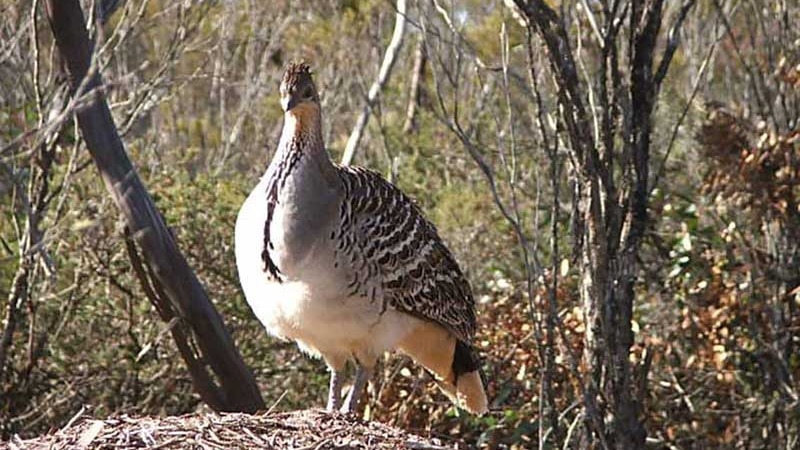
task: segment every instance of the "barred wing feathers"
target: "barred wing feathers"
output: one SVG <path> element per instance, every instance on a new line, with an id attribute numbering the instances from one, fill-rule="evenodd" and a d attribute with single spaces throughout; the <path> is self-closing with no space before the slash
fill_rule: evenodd
<path id="1" fill-rule="evenodd" d="M 339 247 L 336 255 L 338 263 L 350 264 L 353 269 L 349 286 L 353 289 L 353 293 L 360 293 L 374 300 L 381 299 L 384 303 L 384 308 L 389 307 L 442 325 L 461 341 L 469 344 L 474 336 L 476 325 L 473 296 L 469 285 L 452 255 L 440 238 L 434 225 L 425 218 L 417 205 L 396 187 L 375 172 L 358 167 L 339 167 L 345 193 L 340 212 L 341 225 L 338 231 Z"/>

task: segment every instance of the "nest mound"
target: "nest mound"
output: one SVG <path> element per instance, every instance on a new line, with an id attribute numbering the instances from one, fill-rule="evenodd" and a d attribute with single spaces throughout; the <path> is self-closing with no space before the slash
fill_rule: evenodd
<path id="1" fill-rule="evenodd" d="M 350 416 L 329 413 L 321 410 L 304 410 L 291 412 L 258 415 L 240 414 L 192 414 L 174 417 L 129 417 L 124 415 L 101 420 L 88 418 L 75 420 L 62 429 L 47 435 L 28 440 L 12 439 L 8 444 L 10 449 L 183 449 L 187 448 L 209 450 L 234 449 L 321 449 L 397 449 L 440 450 L 456 448 L 435 439 L 426 439 L 379 423 L 362 421 Z"/>

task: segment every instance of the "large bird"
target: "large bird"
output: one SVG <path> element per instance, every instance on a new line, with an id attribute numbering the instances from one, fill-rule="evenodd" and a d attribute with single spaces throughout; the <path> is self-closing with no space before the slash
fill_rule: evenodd
<path id="1" fill-rule="evenodd" d="M 449 250 L 417 206 L 396 187 L 376 173 L 363 168 L 339 166 L 331 161 L 323 143 L 320 99 L 307 63 L 290 63 L 280 85 L 281 104 L 286 115 L 278 148 L 267 170 L 241 208 L 236 222 L 235 249 L 239 276 L 249 305 L 271 335 L 295 341 L 305 353 L 323 358 L 331 370 L 327 409 L 353 412 L 377 359 L 387 350 L 399 349 L 431 372 L 444 392 L 458 405 L 474 413 L 484 413 L 488 407 L 479 370 L 479 360 L 471 344 L 475 333 L 475 306 L 470 286 Z M 349 360 L 357 365 L 355 380 L 346 399 L 342 399 L 343 373 Z"/>

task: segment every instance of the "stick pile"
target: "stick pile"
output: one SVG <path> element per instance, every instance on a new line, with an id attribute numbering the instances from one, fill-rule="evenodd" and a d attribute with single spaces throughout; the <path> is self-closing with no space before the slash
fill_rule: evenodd
<path id="1" fill-rule="evenodd" d="M 101 420 L 87 418 L 75 420 L 62 429 L 47 435 L 28 440 L 13 439 L 7 443 L 11 450 L 22 449 L 110 449 L 121 450 L 144 449 L 183 449 L 187 448 L 207 450 L 238 449 L 292 449 L 296 450 L 349 449 L 388 449 L 441 450 L 457 448 L 443 443 L 435 439 L 427 439 L 375 422 L 367 422 L 339 414 L 332 414 L 319 410 L 298 411 L 260 415 L 236 414 L 195 414 L 173 417 L 137 417 L 120 416 Z"/>

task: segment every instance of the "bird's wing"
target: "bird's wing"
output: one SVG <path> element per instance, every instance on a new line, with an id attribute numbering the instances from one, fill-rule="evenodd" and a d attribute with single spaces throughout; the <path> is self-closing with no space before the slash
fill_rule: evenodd
<path id="1" fill-rule="evenodd" d="M 442 325 L 464 342 L 471 342 L 476 326 L 474 299 L 469 285 L 454 258 L 439 236 L 435 227 L 427 220 L 414 202 L 397 188 L 375 172 L 358 167 L 339 167 L 347 201 L 343 201 L 340 211 L 339 247 L 337 251 L 337 260 L 353 268 L 349 287 L 356 293 L 384 302 L 384 307 L 393 308 Z"/>

